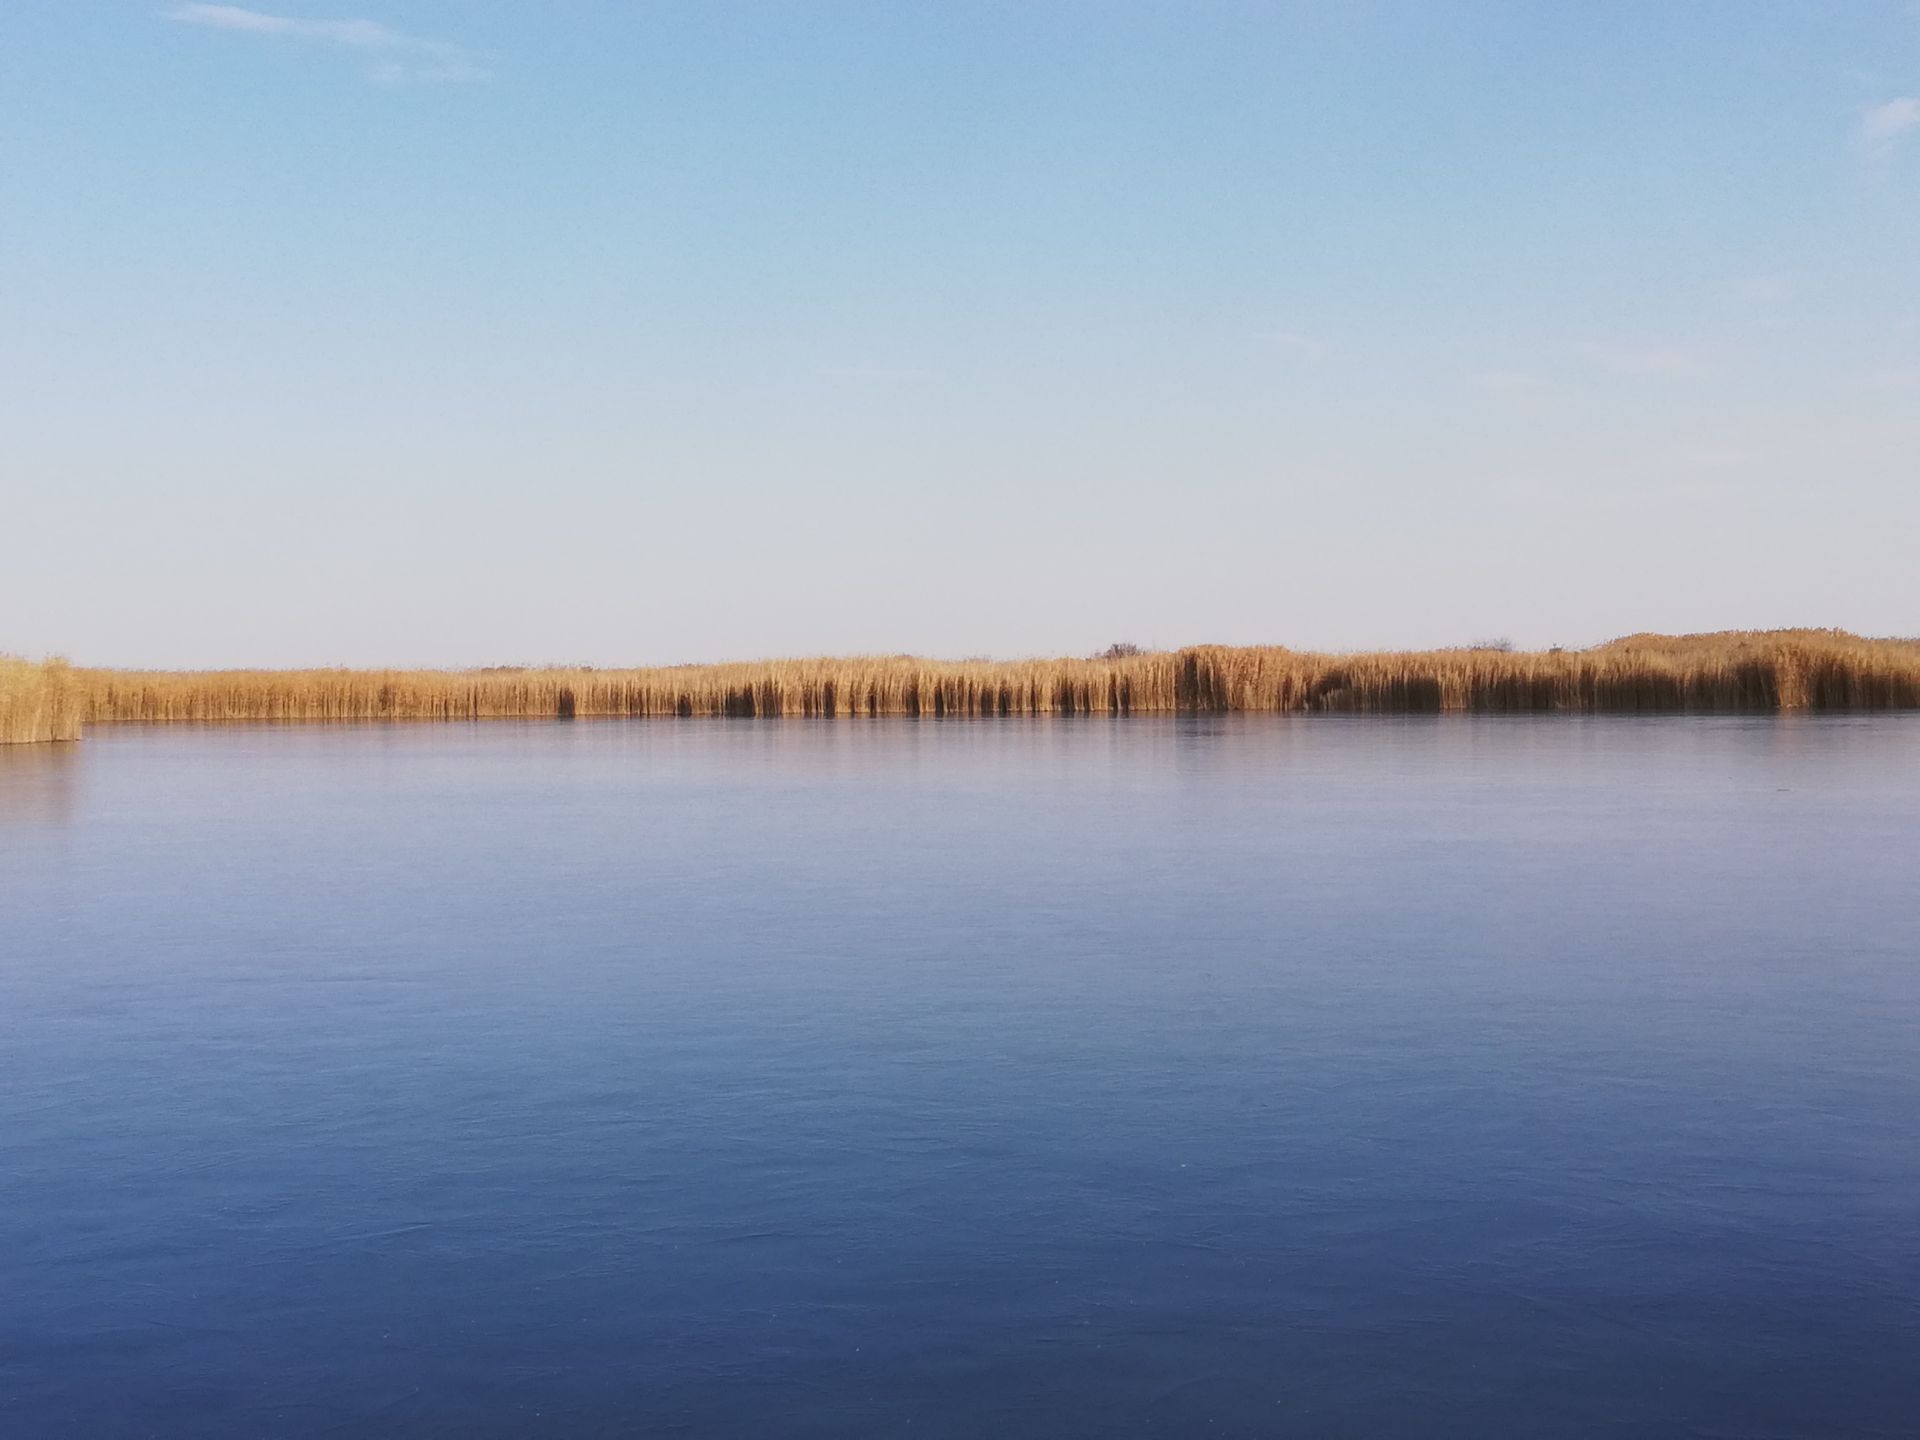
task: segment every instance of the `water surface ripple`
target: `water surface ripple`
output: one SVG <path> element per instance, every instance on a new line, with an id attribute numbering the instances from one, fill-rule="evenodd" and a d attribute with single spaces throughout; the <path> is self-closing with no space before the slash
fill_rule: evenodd
<path id="1" fill-rule="evenodd" d="M 25 1437 L 508 1436 L 1912 1436 L 1920 1421 L 1920 717 L 1468 720 L 1238 717 L 1125 721 L 586 723 L 102 730 L 77 747 L 0 750 L 0 1434 Z"/>

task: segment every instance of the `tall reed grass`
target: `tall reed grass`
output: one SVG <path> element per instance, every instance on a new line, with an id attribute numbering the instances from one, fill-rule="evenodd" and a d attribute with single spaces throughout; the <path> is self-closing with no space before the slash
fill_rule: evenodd
<path id="1" fill-rule="evenodd" d="M 1334 655 L 1267 647 L 1209 646 L 1087 659 L 949 662 L 908 657 L 785 660 L 641 669 L 544 668 L 441 671 L 320 670 L 168 672 L 74 671 L 84 716 L 91 722 L 468 719 L 493 717 L 688 716 L 779 717 L 1090 715 L 1184 711 L 1570 713 L 1746 712 L 1920 708 L 1920 641 L 1868 640 L 1845 632 L 1797 630 L 1672 637 L 1636 635 L 1583 651 L 1518 652 L 1486 648 Z"/>
<path id="2" fill-rule="evenodd" d="M 82 725 L 82 698 L 74 682 L 74 673 L 65 662 L 57 659 L 38 663 L 0 655 L 0 743 L 43 742 L 79 739 Z"/>

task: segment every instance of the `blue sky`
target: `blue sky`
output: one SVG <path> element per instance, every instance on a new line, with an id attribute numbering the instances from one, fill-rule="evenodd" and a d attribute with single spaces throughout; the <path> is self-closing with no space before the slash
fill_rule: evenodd
<path id="1" fill-rule="evenodd" d="M 1082 653 L 1111 643 L 1268 642 L 1336 648 L 1471 641 L 1584 644 L 1633 630 L 1810 624 L 1920 634 L 1920 5 L 1800 4 L 610 3 L 163 3 L 0 7 L 0 648 L 107 664 L 646 662 L 823 652 Z"/>

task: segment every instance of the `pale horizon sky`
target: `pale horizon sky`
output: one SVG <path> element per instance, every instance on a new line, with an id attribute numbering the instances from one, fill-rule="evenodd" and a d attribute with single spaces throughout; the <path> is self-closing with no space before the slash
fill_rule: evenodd
<path id="1" fill-rule="evenodd" d="M 1062 3 L 648 4 L 385 0 L 239 6 L 105 1 L 0 8 L 0 650 L 106 665 L 657 663 L 818 653 L 1049 654 L 1214 641 L 1341 649 L 1473 642 L 1584 645 L 1633 631 L 1832 624 L 1876 635 L 1920 632 L 1920 3 Z"/>

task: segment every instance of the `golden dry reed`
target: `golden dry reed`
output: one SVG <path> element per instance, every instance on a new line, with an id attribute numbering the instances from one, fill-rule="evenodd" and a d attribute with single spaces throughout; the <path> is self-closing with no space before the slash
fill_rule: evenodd
<path id="1" fill-rule="evenodd" d="M 92 723 L 704 716 L 763 717 L 959 717 L 1255 711 L 1328 713 L 1712 713 L 1920 708 L 1920 641 L 1866 639 L 1841 631 L 1793 630 L 1672 637 L 1636 635 L 1583 651 L 1516 652 L 1494 647 L 1368 654 L 1308 653 L 1281 648 L 1208 646 L 1094 659 L 947 662 L 907 657 L 784 660 L 644 669 L 544 668 L 437 671 L 312 670 L 175 672 L 71 671 L 85 719 Z M 0 709 L 0 729 L 15 728 Z"/>
<path id="2" fill-rule="evenodd" d="M 82 723 L 81 696 L 74 682 L 74 673 L 65 662 L 57 659 L 38 663 L 0 655 L 0 743 L 61 741 L 79 739 Z"/>

